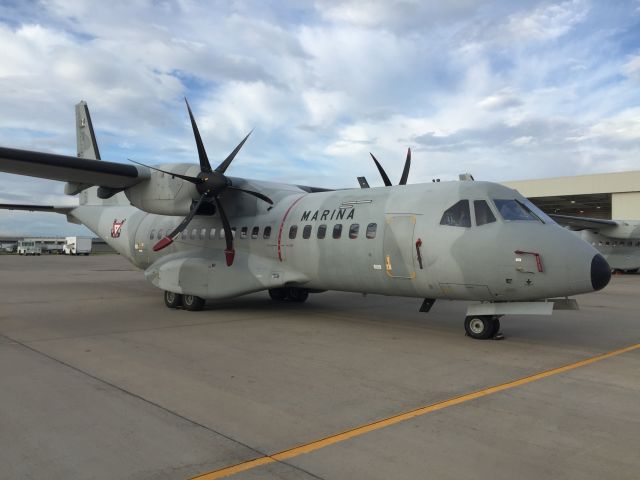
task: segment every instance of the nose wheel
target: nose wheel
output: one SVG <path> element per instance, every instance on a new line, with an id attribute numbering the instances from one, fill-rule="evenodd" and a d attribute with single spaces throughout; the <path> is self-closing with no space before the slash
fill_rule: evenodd
<path id="1" fill-rule="evenodd" d="M 493 338 L 498 339 L 503 338 L 499 332 L 500 324 L 499 316 L 492 316 L 489 315 L 485 316 L 468 316 L 465 320 L 465 330 L 467 335 L 472 338 L 483 340 Z"/>

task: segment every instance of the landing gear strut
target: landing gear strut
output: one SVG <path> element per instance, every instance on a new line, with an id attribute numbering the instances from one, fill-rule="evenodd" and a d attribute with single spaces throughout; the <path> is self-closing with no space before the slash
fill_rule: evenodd
<path id="1" fill-rule="evenodd" d="M 282 288 L 269 289 L 269 295 L 272 300 L 279 301 L 286 301 L 297 302 L 301 303 L 306 301 L 309 295 L 309 291 L 307 289 L 294 287 L 288 287 Z"/>
<path id="2" fill-rule="evenodd" d="M 503 338 L 499 332 L 500 324 L 499 316 L 489 315 L 483 315 L 479 316 L 468 316 L 465 320 L 465 328 L 466 334 L 472 338 L 477 339 Z"/>

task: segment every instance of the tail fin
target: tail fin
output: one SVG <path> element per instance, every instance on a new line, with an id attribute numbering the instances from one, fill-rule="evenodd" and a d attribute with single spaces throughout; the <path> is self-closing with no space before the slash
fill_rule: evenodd
<path id="1" fill-rule="evenodd" d="M 75 106 L 76 122 L 77 148 L 77 156 L 81 158 L 97 160 L 101 160 L 100 154 L 89 111 L 87 103 L 83 100 Z M 98 187 L 72 183 L 67 183 L 65 187 L 65 193 L 72 195 L 79 194 L 79 203 L 82 205 L 87 204 L 96 205 L 128 205 L 129 203 L 124 194 L 114 192 L 102 198 L 98 197 Z"/>
<path id="2" fill-rule="evenodd" d="M 77 156 L 81 158 L 94 159 L 99 160 L 101 159 L 87 103 L 83 100 L 78 103 L 75 108 L 76 118 L 77 148 Z"/>

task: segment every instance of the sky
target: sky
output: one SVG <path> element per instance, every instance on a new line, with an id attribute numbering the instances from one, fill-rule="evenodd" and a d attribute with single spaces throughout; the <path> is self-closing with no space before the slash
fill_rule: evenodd
<path id="1" fill-rule="evenodd" d="M 228 171 L 231 176 L 289 182 L 332 188 L 358 187 L 356 176 L 365 175 L 372 186 L 383 185 L 368 152 L 374 152 L 395 184 L 399 180 L 408 146 L 413 150 L 410 183 L 457 179 L 458 173 L 471 172 L 477 180 L 501 181 L 640 169 L 640 1 L 538 1 L 414 0 L 226 1 L 76 0 L 0 1 L 0 146 L 76 155 L 74 104 L 87 100 L 103 160 L 126 163 L 129 158 L 145 163 L 197 163 L 197 153 L 183 99 L 189 99 L 212 164 L 219 163 L 252 128 L 254 132 Z M 63 195 L 63 183 L 0 173 L 0 203 L 73 204 L 77 199 Z M 68 224 L 62 215 L 0 211 L 0 235 L 70 235 L 87 233 L 84 227 Z"/>

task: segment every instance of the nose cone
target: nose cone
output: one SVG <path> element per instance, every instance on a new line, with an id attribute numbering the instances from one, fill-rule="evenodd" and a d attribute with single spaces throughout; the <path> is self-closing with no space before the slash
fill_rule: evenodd
<path id="1" fill-rule="evenodd" d="M 594 290 L 600 290 L 604 288 L 609 282 L 611 277 L 611 270 L 609 265 L 605 259 L 599 253 L 593 257 L 591 264 L 591 283 Z"/>

